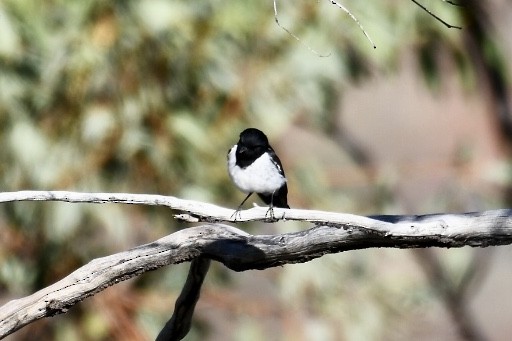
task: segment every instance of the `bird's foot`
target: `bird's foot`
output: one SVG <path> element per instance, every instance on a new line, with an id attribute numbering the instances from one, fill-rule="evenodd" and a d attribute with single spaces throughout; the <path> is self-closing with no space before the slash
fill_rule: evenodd
<path id="1" fill-rule="evenodd" d="M 230 219 L 231 219 L 235 222 L 238 220 L 236 219 L 241 219 L 241 207 L 238 207 L 231 216 Z"/>
<path id="2" fill-rule="evenodd" d="M 275 218 L 273 206 L 270 206 L 265 215 L 265 217 L 268 221 L 273 222 L 277 221 L 280 220 Z"/>

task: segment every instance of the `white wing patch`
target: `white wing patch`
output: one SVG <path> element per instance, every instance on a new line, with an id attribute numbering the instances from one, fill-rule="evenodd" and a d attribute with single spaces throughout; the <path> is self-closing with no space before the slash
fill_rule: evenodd
<path id="1" fill-rule="evenodd" d="M 270 194 L 285 184 L 286 179 L 282 174 L 280 167 L 271 158 L 267 152 L 263 154 L 250 165 L 245 168 L 242 168 L 236 165 L 236 151 L 237 145 L 234 145 L 228 153 L 228 169 L 230 177 L 238 188 L 245 193 L 255 192 L 256 193 Z"/>
<path id="2" fill-rule="evenodd" d="M 278 162 L 277 162 L 273 159 L 270 157 L 269 158 L 274 165 L 278 170 L 281 175 L 284 173 L 282 169 L 281 168 L 281 167 Z"/>

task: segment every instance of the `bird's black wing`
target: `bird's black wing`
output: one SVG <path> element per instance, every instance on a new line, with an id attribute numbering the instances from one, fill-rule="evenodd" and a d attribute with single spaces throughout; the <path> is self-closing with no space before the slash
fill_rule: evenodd
<path id="1" fill-rule="evenodd" d="M 284 177 L 285 177 L 284 169 L 283 168 L 281 162 L 279 158 L 275 152 L 270 146 L 267 151 L 272 161 L 278 170 L 280 174 Z"/>
<path id="2" fill-rule="evenodd" d="M 273 195 L 273 200 L 272 197 L 272 193 L 268 194 L 258 193 L 258 195 L 265 204 L 269 205 L 272 203 L 274 207 L 286 208 L 290 208 L 287 202 L 287 195 L 288 191 L 286 182 L 284 185 L 277 190 Z"/>
<path id="3" fill-rule="evenodd" d="M 262 200 L 264 202 L 268 205 L 270 205 L 272 201 L 273 207 L 290 208 L 287 202 L 287 196 L 288 192 L 287 183 L 285 182 L 273 195 L 273 200 L 272 197 L 272 193 L 268 194 L 258 193 L 258 195 Z M 279 158 L 273 149 L 270 146 L 267 151 L 272 161 L 282 176 L 285 177 L 284 169 L 283 168 L 281 162 Z"/>

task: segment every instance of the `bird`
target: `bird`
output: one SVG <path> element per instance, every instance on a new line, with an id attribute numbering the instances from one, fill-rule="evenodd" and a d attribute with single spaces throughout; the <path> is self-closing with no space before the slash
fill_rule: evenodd
<path id="1" fill-rule="evenodd" d="M 229 151 L 227 157 L 228 171 L 229 175 L 235 186 L 247 195 L 234 213 L 235 218 L 248 198 L 255 192 L 265 204 L 269 205 L 269 209 L 265 216 L 269 214 L 272 219 L 274 219 L 273 207 L 290 208 L 287 201 L 287 180 L 280 159 L 270 145 L 267 137 L 261 130 L 254 128 L 248 128 L 240 133 L 239 140 Z"/>

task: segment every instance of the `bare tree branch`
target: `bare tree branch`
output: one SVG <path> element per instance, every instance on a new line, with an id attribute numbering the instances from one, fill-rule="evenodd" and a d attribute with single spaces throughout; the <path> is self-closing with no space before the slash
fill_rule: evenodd
<path id="1" fill-rule="evenodd" d="M 365 217 L 352 214 L 340 213 L 312 210 L 274 208 L 276 220 L 293 220 L 320 224 L 341 225 L 339 227 L 369 230 L 379 234 L 400 233 L 408 236 L 419 235 L 426 232 L 443 235 L 447 233 L 446 228 L 453 227 L 464 234 L 472 235 L 484 232 L 483 238 L 494 239 L 488 235 L 489 230 L 497 226 L 507 226 L 512 220 L 512 209 L 499 210 L 476 213 L 454 214 L 438 214 L 403 216 L 394 215 Z M 251 209 L 241 211 L 235 220 L 233 216 L 234 209 L 230 209 L 207 203 L 169 196 L 146 194 L 114 193 L 93 193 L 62 191 L 20 191 L 16 192 L 0 192 L 0 202 L 27 201 L 58 201 L 74 203 L 114 203 L 163 206 L 186 213 L 174 215 L 178 219 L 190 222 L 236 222 L 259 221 L 272 222 L 275 221 L 265 216 L 267 207 L 255 207 Z M 483 240 L 478 240 L 476 246 L 485 246 L 480 244 Z"/>
<path id="2" fill-rule="evenodd" d="M 161 331 L 155 341 L 162 341 L 181 340 L 187 335 L 190 330 L 192 321 L 193 314 L 195 307 L 200 295 L 200 290 L 210 265 L 210 259 L 201 257 L 197 257 L 191 261 L 188 277 L 180 295 L 177 300 L 175 306 L 174 314 Z"/>
<path id="3" fill-rule="evenodd" d="M 215 223 L 186 228 L 148 244 L 136 247 L 130 250 L 93 260 L 56 283 L 29 296 L 11 301 L 0 308 L 0 339 L 38 319 L 66 312 L 71 306 L 96 293 L 121 281 L 170 264 L 175 264 L 201 258 L 219 261 L 232 270 L 241 271 L 252 269 L 264 269 L 291 263 L 305 262 L 329 253 L 376 247 L 412 248 L 421 247 L 450 247 L 503 245 L 512 243 L 512 210 L 500 210 L 477 213 L 455 214 L 439 214 L 419 216 L 380 216 L 368 217 L 328 212 L 275 208 L 276 216 L 302 221 L 315 222 L 315 226 L 303 231 L 276 235 L 252 235 L 231 226 Z M 182 218 L 208 221 L 229 221 L 232 210 L 209 204 L 165 196 L 117 193 L 93 193 L 24 191 L 20 192 L 0 193 L 0 202 L 23 200 L 45 200 L 77 202 L 161 205 L 187 212 Z M 266 207 L 241 211 L 242 220 L 265 220 Z"/>

